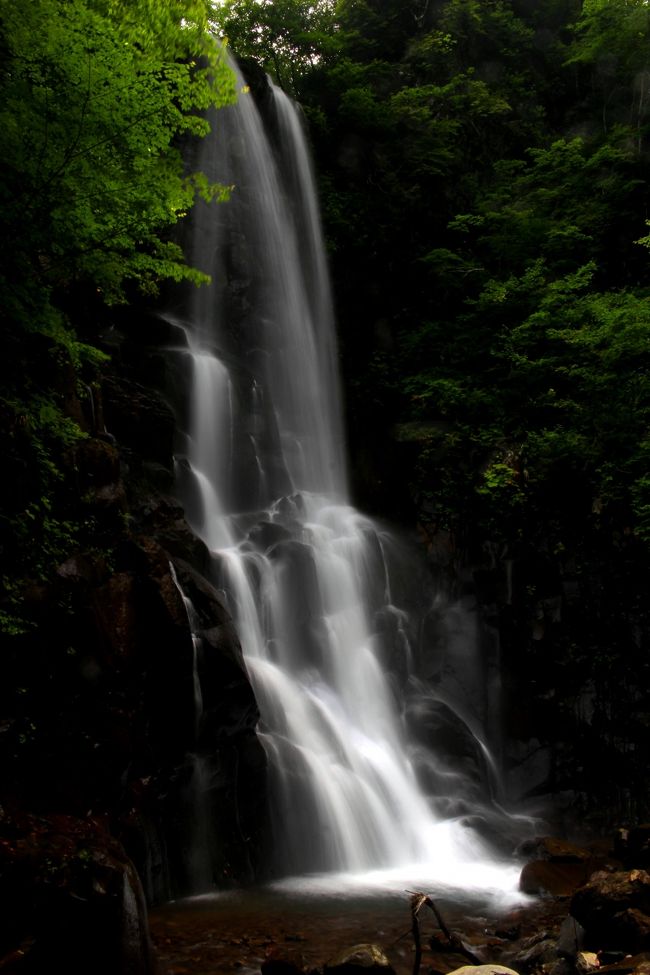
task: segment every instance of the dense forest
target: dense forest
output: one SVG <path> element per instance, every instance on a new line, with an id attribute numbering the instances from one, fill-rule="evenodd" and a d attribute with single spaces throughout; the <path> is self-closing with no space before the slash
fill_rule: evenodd
<path id="1" fill-rule="evenodd" d="M 209 131 L 206 112 L 236 100 L 235 81 L 216 36 L 236 54 L 256 98 L 268 72 L 302 107 L 315 160 L 334 288 L 353 484 L 359 505 L 415 534 L 438 583 L 481 615 L 486 653 L 497 644 L 503 682 L 502 756 L 521 792 L 551 795 L 585 823 L 639 822 L 647 817 L 650 531 L 650 7 L 645 0 L 169 0 L 0 0 L 0 276 L 0 446 L 5 465 L 0 495 L 0 709 L 3 836 L 29 836 L 44 849 L 39 884 L 86 884 L 86 848 L 122 841 L 154 900 L 185 887 L 152 875 L 152 841 L 142 839 L 162 802 L 163 835 L 182 819 L 177 793 L 189 732 L 187 714 L 168 720 L 177 675 L 162 673 L 174 653 L 190 653 L 183 607 L 168 578 L 168 552 L 196 565 L 202 556 L 173 497 L 173 414 L 155 389 L 160 368 L 146 349 L 166 338 L 154 315 L 161 295 L 206 283 L 183 255 L 183 221 L 198 198 L 228 200 L 228 189 L 187 168 L 190 148 Z M 224 666 L 248 715 L 237 754 L 250 770 L 246 816 L 262 818 L 263 764 L 250 739 L 257 712 L 233 661 Z M 234 840 L 218 861 L 222 879 L 255 877 L 258 836 L 243 853 Z M 30 900 L 20 858 L 12 855 L 1 904 L 17 918 Z M 65 827 L 67 867 L 53 867 L 46 815 L 98 818 Z M 188 572 L 209 616 L 212 598 Z M 224 836 L 236 834 L 221 802 Z"/>
<path id="2" fill-rule="evenodd" d="M 650 123 L 647 3 L 624 0 L 548 2 L 341 2 L 337 4 L 257 3 L 233 0 L 220 10 L 221 27 L 239 55 L 262 64 L 296 95 L 306 112 L 316 153 L 338 305 L 342 367 L 346 379 L 353 460 L 362 504 L 395 518 L 415 522 L 438 570 L 476 592 L 487 626 L 496 629 L 509 686 L 508 734 L 570 739 L 580 758 L 558 759 L 551 777 L 556 790 L 579 788 L 627 810 L 644 803 L 646 658 L 648 557 L 648 127 Z"/>
<path id="3" fill-rule="evenodd" d="M 369 416 L 380 406 L 398 426 L 397 438 L 417 445 L 417 501 L 430 509 L 439 525 L 467 534 L 479 525 L 497 540 L 530 536 L 536 523 L 553 549 L 567 544 L 575 532 L 608 520 L 645 539 L 647 511 L 643 365 L 648 254 L 645 160 L 648 118 L 647 7 L 642 3 L 343 3 L 336 5 L 238 3 L 225 4 L 223 27 L 237 53 L 261 60 L 305 105 L 316 150 L 340 308 L 344 366 L 355 389 L 366 388 Z"/>

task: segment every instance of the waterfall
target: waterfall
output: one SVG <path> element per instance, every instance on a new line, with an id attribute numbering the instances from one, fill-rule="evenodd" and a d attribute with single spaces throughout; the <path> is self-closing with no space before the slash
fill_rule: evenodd
<path id="1" fill-rule="evenodd" d="M 201 651 L 201 639 L 199 635 L 199 622 L 192 602 L 186 594 L 180 582 L 174 565 L 170 560 L 169 565 L 171 577 L 184 605 L 192 642 L 192 678 L 194 733 L 194 746 L 187 759 L 191 772 L 188 785 L 188 804 L 190 808 L 187 848 L 185 857 L 188 881 L 194 891 L 210 890 L 212 880 L 210 851 L 213 841 L 209 812 L 208 794 L 210 783 L 209 767 L 205 756 L 200 753 L 198 747 L 201 722 L 203 715 L 203 702 L 199 668 L 199 659 Z"/>
<path id="2" fill-rule="evenodd" d="M 214 582 L 222 591 L 235 621 L 261 714 L 259 731 L 269 759 L 274 813 L 276 871 L 283 874 L 324 871 L 357 872 L 402 869 L 452 881 L 464 874 L 480 885 L 478 868 L 494 859 L 467 819 L 494 779 L 478 721 L 466 719 L 440 689 L 413 670 L 428 652 L 420 644 L 422 621 L 412 606 L 426 613 L 437 597 L 420 586 L 423 574 L 417 560 L 407 563 L 406 579 L 394 570 L 403 553 L 391 533 L 354 509 L 349 502 L 331 296 L 313 176 L 298 112 L 283 91 L 269 85 L 276 143 L 271 144 L 253 99 L 239 75 L 239 101 L 215 115 L 213 136 L 201 148 L 200 168 L 232 190 L 228 203 L 199 205 L 193 214 L 189 260 L 212 276 L 212 286 L 197 290 L 184 321 L 191 386 L 181 493 L 193 528 L 211 550 Z M 470 740 L 482 784 L 471 779 L 463 763 L 447 756 L 423 732 L 414 736 L 408 725 L 422 717 L 431 724 L 450 723 Z"/>

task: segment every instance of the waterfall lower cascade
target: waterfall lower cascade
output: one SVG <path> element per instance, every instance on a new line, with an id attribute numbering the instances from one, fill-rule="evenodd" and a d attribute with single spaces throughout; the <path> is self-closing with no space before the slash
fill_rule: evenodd
<path id="1" fill-rule="evenodd" d="M 423 686 L 410 671 L 423 653 L 415 644 L 417 626 L 395 596 L 394 554 L 398 547 L 389 533 L 349 505 L 331 298 L 313 178 L 299 114 L 287 95 L 270 83 L 268 95 L 274 141 L 270 142 L 253 99 L 240 76 L 238 104 L 220 110 L 197 165 L 212 178 L 232 188 L 228 203 L 200 204 L 193 215 L 189 261 L 211 275 L 212 285 L 197 289 L 183 323 L 192 378 L 185 454 L 178 457 L 179 487 L 190 522 L 212 553 L 214 581 L 223 592 L 236 624 L 261 714 L 260 734 L 270 763 L 274 817 L 276 871 L 280 874 L 397 872 L 400 876 L 504 888 L 513 885 L 513 868 L 499 864 L 466 819 L 477 786 L 468 786 L 462 767 L 436 755 L 436 743 L 413 739 L 404 720 L 408 699 L 427 709 Z M 438 698 L 437 712 L 451 709 Z"/>

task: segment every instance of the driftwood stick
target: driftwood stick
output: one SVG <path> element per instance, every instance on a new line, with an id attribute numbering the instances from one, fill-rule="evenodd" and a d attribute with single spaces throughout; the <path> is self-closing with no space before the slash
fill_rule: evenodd
<path id="1" fill-rule="evenodd" d="M 457 940 L 451 933 L 447 927 L 437 907 L 432 899 L 428 895 L 425 899 L 424 903 L 431 909 L 435 916 L 439 927 L 443 934 L 451 944 Z"/>
<path id="2" fill-rule="evenodd" d="M 415 948 L 413 975 L 418 975 L 421 963 L 422 951 L 418 915 L 421 908 L 425 905 L 430 908 L 434 915 L 441 931 L 447 940 L 449 946 L 469 960 L 472 964 L 479 965 L 483 962 L 467 948 L 460 939 L 449 930 L 432 898 L 420 892 L 411 892 L 411 906 L 412 930 Z"/>
<path id="3" fill-rule="evenodd" d="M 412 931 L 415 948 L 413 967 L 413 975 L 418 975 L 420 969 L 422 953 L 418 915 L 419 911 L 426 899 L 425 895 L 416 893 L 412 893 L 410 901 L 411 907 Z"/>

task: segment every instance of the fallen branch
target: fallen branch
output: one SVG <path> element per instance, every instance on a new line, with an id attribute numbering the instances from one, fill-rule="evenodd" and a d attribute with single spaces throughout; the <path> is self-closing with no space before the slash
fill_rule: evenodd
<path id="1" fill-rule="evenodd" d="M 433 913 L 440 929 L 447 940 L 449 948 L 456 951 L 475 965 L 481 965 L 481 960 L 468 949 L 459 938 L 448 929 L 435 903 L 429 896 L 419 892 L 411 892 L 410 904 L 411 908 L 412 931 L 415 947 L 415 953 L 413 971 L 413 975 L 418 975 L 421 963 L 422 950 L 418 915 L 423 906 L 429 907 Z"/>

